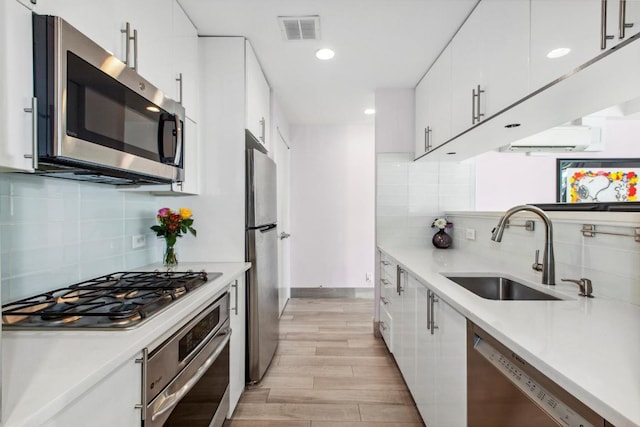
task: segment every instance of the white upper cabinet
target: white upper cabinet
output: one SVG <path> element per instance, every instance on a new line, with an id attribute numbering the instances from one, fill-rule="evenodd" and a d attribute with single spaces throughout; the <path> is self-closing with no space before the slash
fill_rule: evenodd
<path id="1" fill-rule="evenodd" d="M 38 0 L 34 11 L 39 14 L 59 16 L 102 47 L 124 61 L 125 57 L 125 45 L 124 34 L 120 32 L 124 27 L 124 22 L 121 18 L 120 5 L 114 0 L 100 2 L 98 12 L 96 8 L 96 2 L 84 0 Z"/>
<path id="2" fill-rule="evenodd" d="M 118 17 L 121 23 L 121 28 L 126 30 L 126 23 L 129 23 L 131 32 L 130 37 L 136 36 L 136 40 L 131 40 L 128 46 L 130 59 L 129 65 L 135 68 L 140 75 L 162 90 L 170 98 L 177 99 L 178 94 L 176 92 L 175 57 L 173 47 L 173 14 L 174 0 L 111 0 L 119 12 Z M 126 42 L 126 34 L 122 34 L 122 40 Z M 123 49 L 126 56 L 127 44 Z M 95 13 L 95 2 L 94 5 L 94 14 L 99 15 Z M 134 30 L 137 34 L 131 34 Z"/>
<path id="3" fill-rule="evenodd" d="M 269 145 L 268 136 L 270 133 L 270 88 L 254 52 L 248 40 L 245 41 L 246 69 L 246 127 L 260 143 L 264 145 L 267 150 L 269 150 Z"/>
<path id="4" fill-rule="evenodd" d="M 428 152 L 430 148 L 428 139 L 430 127 L 429 128 L 428 106 L 427 106 L 430 95 L 428 91 L 427 75 L 418 84 L 415 89 L 415 159 Z"/>
<path id="5" fill-rule="evenodd" d="M 621 0 L 582 0 L 578 3 L 574 0 L 531 0 L 531 74 L 531 90 L 535 90 L 561 77 L 595 57 L 605 50 L 615 46 L 640 30 L 640 1 L 634 0 L 625 2 Z M 620 12 L 622 6 L 625 17 L 624 22 L 633 26 L 621 28 Z M 570 50 L 563 56 L 553 58 L 554 54 L 558 55 L 559 49 Z M 606 28 L 602 26 L 606 16 Z"/>
<path id="6" fill-rule="evenodd" d="M 449 45 L 442 53 L 416 88 L 415 99 L 416 116 L 415 121 L 415 154 L 416 158 L 444 143 L 451 137 L 451 48 Z"/>
<path id="7" fill-rule="evenodd" d="M 173 32 L 174 53 L 175 91 L 175 99 L 181 102 L 188 116 L 197 122 L 200 118 L 198 104 L 198 36 L 197 31 L 187 16 L 182 8 L 178 3 L 174 3 Z"/>
<path id="8" fill-rule="evenodd" d="M 172 0 L 111 0 L 100 2 L 81 0 L 37 0 L 36 13 L 60 16 L 99 45 L 133 68 L 142 76 L 160 89 L 168 96 L 175 99 L 179 96 L 177 82 L 177 66 L 173 35 L 174 9 L 181 8 Z M 197 40 L 190 49 L 196 49 Z M 126 31 L 128 23 L 129 29 L 129 40 Z"/>
<path id="9" fill-rule="evenodd" d="M 529 45 L 529 1 L 517 0 L 482 0 L 451 42 L 452 94 L 452 135 L 454 136 L 514 103 L 528 93 Z"/>
<path id="10" fill-rule="evenodd" d="M 31 11 L 21 3 L 15 0 L 5 0 L 0 3 L 0 68 L 4 75 L 0 81 L 0 171 L 32 171 L 32 160 L 25 156 L 30 156 L 32 152 L 33 132 L 33 114 L 29 111 L 32 107 L 33 87 L 33 78 L 31 17 Z"/>

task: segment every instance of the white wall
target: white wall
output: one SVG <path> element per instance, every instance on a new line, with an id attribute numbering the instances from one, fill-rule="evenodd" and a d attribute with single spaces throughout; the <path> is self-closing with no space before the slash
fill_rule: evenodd
<path id="1" fill-rule="evenodd" d="M 375 93 L 375 138 L 376 152 L 390 152 L 394 153 L 399 152 L 414 152 L 414 124 L 415 92 L 413 88 L 408 89 L 377 89 Z"/>
<path id="2" fill-rule="evenodd" d="M 605 148 L 604 152 L 581 152 L 561 154 L 549 154 L 542 156 L 530 156 L 520 153 L 512 153 L 489 152 L 476 157 L 476 211 L 502 211 L 516 205 L 530 203 L 551 203 L 556 201 L 556 158 L 640 158 L 640 145 L 637 140 L 640 133 L 640 121 L 632 120 L 609 119 L 604 122 L 602 137 Z"/>
<path id="3" fill-rule="evenodd" d="M 278 204 L 277 211 L 278 233 L 290 233 L 290 169 L 291 159 L 289 123 L 279 103 L 276 95 L 272 93 L 271 104 L 271 150 L 277 166 L 277 194 Z M 291 261 L 290 239 L 278 239 L 278 282 L 279 312 L 282 313 L 290 296 L 291 280 Z"/>
<path id="4" fill-rule="evenodd" d="M 374 283 L 365 281 L 366 273 L 374 274 L 374 209 L 375 179 L 374 127 L 365 125 L 355 126 L 291 126 L 291 287 L 371 287 Z"/>

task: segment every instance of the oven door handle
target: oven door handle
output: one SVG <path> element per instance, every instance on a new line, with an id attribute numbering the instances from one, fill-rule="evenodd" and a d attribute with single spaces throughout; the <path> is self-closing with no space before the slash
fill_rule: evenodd
<path id="1" fill-rule="evenodd" d="M 155 421 L 158 417 L 174 408 L 179 402 L 196 384 L 211 366 L 213 364 L 229 341 L 231 336 L 231 330 L 227 329 L 225 336 L 220 344 L 216 348 L 216 349 L 197 370 L 193 376 L 176 392 L 165 396 L 164 392 L 160 395 L 161 403 L 151 416 L 151 422 Z"/>

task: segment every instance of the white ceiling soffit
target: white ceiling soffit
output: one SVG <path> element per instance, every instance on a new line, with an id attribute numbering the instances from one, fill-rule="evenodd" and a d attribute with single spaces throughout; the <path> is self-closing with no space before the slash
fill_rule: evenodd
<path id="1" fill-rule="evenodd" d="M 374 93 L 379 88 L 413 88 L 449 41 L 476 4 L 478 0 L 178 0 L 202 36 L 244 36 L 249 39 L 273 92 L 275 100 L 290 124 L 318 125 L 335 124 L 373 124 L 375 116 L 363 115 L 364 108 L 375 108 Z M 285 41 L 277 17 L 306 17 L 321 16 L 321 40 Z M 319 48 L 331 48 L 336 54 L 332 61 L 319 61 L 314 54 Z"/>
<path id="2" fill-rule="evenodd" d="M 320 39 L 320 17 L 317 15 L 311 15 L 309 16 L 279 16 L 278 19 L 283 38 L 284 40 L 291 41 L 297 41 L 316 40 Z"/>

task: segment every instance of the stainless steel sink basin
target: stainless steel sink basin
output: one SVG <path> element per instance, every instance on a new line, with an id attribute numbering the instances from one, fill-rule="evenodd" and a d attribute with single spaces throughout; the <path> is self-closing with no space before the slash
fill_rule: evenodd
<path id="1" fill-rule="evenodd" d="M 507 278 L 501 277 L 473 277 L 445 276 L 449 279 L 473 293 L 485 299 L 498 300 L 559 300 L 561 299 L 551 295 L 531 288 L 522 284 Z"/>

